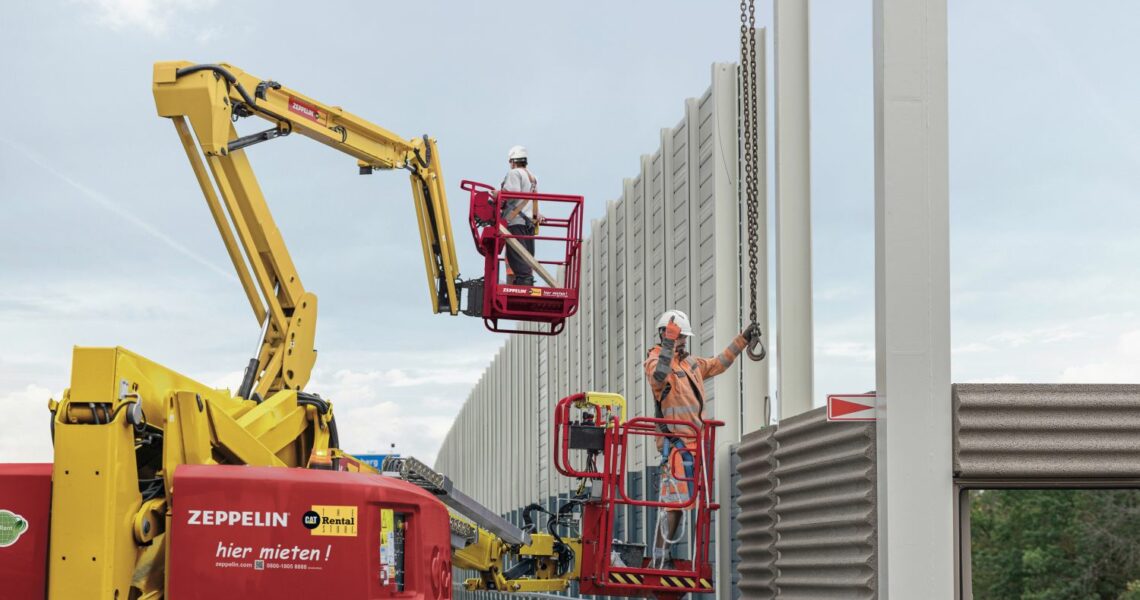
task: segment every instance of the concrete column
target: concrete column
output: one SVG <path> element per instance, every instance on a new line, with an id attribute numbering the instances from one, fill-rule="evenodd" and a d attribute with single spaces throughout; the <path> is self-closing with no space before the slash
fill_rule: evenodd
<path id="1" fill-rule="evenodd" d="M 741 308 L 739 291 L 741 286 L 739 263 L 740 250 L 739 199 L 737 183 L 738 171 L 738 102 L 736 66 L 732 64 L 718 63 L 712 67 L 712 101 L 716 128 L 713 134 L 712 168 L 715 270 L 715 329 L 712 348 L 702 348 L 702 355 L 713 356 L 729 345 L 742 328 L 739 317 Z M 740 439 L 741 403 L 738 373 L 731 371 L 722 376 L 714 378 L 711 382 L 715 390 L 715 418 L 726 423 L 718 431 L 718 445 L 726 448 Z"/>
<path id="2" fill-rule="evenodd" d="M 687 306 L 680 305 L 670 307 L 687 312 L 691 322 L 695 327 L 702 322 L 699 285 L 700 273 L 699 265 L 700 255 L 699 234 L 700 230 L 699 191 L 700 140 L 699 131 L 699 99 L 689 98 L 685 101 L 687 142 L 686 147 L 686 166 L 688 170 L 687 201 L 688 216 L 687 221 L 688 230 L 687 234 L 688 258 L 686 262 L 688 290 L 688 299 Z M 688 351 L 697 355 L 709 354 L 709 350 L 699 343 L 700 331 L 686 342 Z"/>
<path id="3" fill-rule="evenodd" d="M 765 345 L 773 351 L 770 334 L 768 297 L 767 208 L 767 141 L 766 30 L 761 28 L 756 30 L 756 53 L 757 137 L 759 145 L 757 152 L 758 227 L 757 306 L 757 316 Z M 746 358 L 742 359 L 742 392 L 743 404 L 741 434 L 745 435 L 768 424 L 770 416 L 769 379 L 769 358 L 757 363 Z M 741 280 L 742 286 L 741 313 L 745 322 L 749 311 L 748 238 L 746 198 L 742 178 L 740 200 L 741 242 Z"/>
<path id="4" fill-rule="evenodd" d="M 674 223 L 673 218 L 673 170 L 674 166 L 673 157 L 673 130 L 669 128 L 660 130 L 662 170 L 662 183 L 663 189 L 662 200 L 664 204 L 663 211 L 664 224 L 663 229 L 666 239 L 663 245 L 663 250 L 665 258 L 663 267 L 664 297 L 663 305 L 666 311 L 674 306 L 673 274 L 674 258 L 673 245 L 671 241 Z M 660 315 L 652 314 L 650 318 L 654 320 Z"/>
<path id="5" fill-rule="evenodd" d="M 780 419 L 811 410 L 813 399 L 813 337 L 812 314 L 810 166 L 809 14 L 807 0 L 775 0 L 776 203 L 776 214 L 777 378 Z"/>
<path id="6" fill-rule="evenodd" d="M 876 356 L 878 403 L 879 598 L 949 600 L 954 594 L 952 451 L 950 369 L 947 48 L 947 0 L 874 0 L 875 167 L 876 247 Z"/>
<path id="7" fill-rule="evenodd" d="M 740 330 L 740 302 L 741 274 L 739 266 L 740 248 L 738 121 L 737 65 L 718 63 L 713 65 L 711 95 L 715 125 L 712 156 L 715 256 L 715 331 L 712 348 L 702 348 L 702 354 L 710 356 L 718 353 L 732 341 Z M 715 454 L 715 491 L 717 500 L 722 506 L 716 518 L 716 547 L 717 582 L 731 582 L 732 564 L 731 500 L 732 492 L 731 446 L 739 442 L 742 410 L 739 372 L 732 370 L 712 380 L 715 391 L 714 416 L 725 423 L 717 432 L 717 446 Z M 731 585 L 718 585 L 718 598 L 731 599 Z M 693 268 L 694 280 L 699 269 Z"/>

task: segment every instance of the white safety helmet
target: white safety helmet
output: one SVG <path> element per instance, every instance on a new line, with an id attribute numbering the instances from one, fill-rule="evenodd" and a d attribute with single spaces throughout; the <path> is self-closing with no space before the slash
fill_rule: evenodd
<path id="1" fill-rule="evenodd" d="M 520 145 L 515 146 L 511 147 L 508 153 L 508 159 L 512 161 L 515 160 L 527 159 L 527 151 L 525 147 Z"/>
<path id="2" fill-rule="evenodd" d="M 680 327 L 681 331 L 681 335 L 689 337 L 693 335 L 689 319 L 685 313 L 679 310 L 669 310 L 663 313 L 658 320 L 656 328 L 660 331 L 664 329 L 672 319 L 674 323 Z"/>

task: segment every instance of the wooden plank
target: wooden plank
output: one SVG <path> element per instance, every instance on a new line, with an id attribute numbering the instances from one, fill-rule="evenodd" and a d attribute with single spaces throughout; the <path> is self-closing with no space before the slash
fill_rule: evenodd
<path id="1" fill-rule="evenodd" d="M 550 274 L 518 240 L 513 237 L 505 237 L 507 244 L 546 282 L 551 287 L 561 287 L 556 278 Z M 514 236 L 504 225 L 500 224 L 499 229 L 500 233 L 506 236 Z"/>

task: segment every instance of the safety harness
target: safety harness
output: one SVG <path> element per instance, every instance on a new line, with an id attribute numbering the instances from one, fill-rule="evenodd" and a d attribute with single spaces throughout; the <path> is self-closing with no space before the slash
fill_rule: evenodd
<path id="1" fill-rule="evenodd" d="M 525 201 L 521 201 L 510 214 L 505 216 L 505 221 L 508 223 L 521 213 L 524 208 L 532 201 L 527 200 Z M 525 167 L 520 167 L 526 174 L 531 185 L 530 193 L 537 193 L 537 180 L 529 170 Z M 502 186 L 506 183 L 505 177 Z"/>
<path id="2" fill-rule="evenodd" d="M 662 450 L 662 465 L 668 468 L 668 458 L 670 450 L 674 448 L 683 453 L 688 453 L 688 449 L 677 436 L 665 435 Z M 704 405 L 703 395 L 700 389 L 686 371 L 682 370 L 685 374 L 685 378 L 691 387 L 699 405 L 698 418 L 703 421 Z M 664 401 L 672 390 L 672 386 L 666 382 L 655 405 L 655 417 L 660 420 L 665 418 L 662 406 Z M 658 423 L 657 427 L 660 432 L 665 434 L 672 433 L 664 423 Z M 690 452 L 690 463 L 686 469 L 686 477 L 691 478 L 691 465 L 692 459 Z"/>

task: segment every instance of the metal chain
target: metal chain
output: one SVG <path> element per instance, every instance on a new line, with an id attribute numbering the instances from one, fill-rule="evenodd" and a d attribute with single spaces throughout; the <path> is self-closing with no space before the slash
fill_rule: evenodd
<path id="1" fill-rule="evenodd" d="M 740 0 L 740 29 L 743 141 L 743 166 L 748 223 L 749 283 L 749 323 L 757 323 L 758 317 L 757 301 L 758 285 L 758 246 L 759 242 L 758 185 L 759 181 L 758 160 L 759 149 L 758 130 L 758 119 L 767 117 L 758 114 L 757 99 L 757 80 L 754 0 Z M 749 356 L 754 360 L 762 360 L 766 352 L 757 333 L 748 349 Z M 753 350 L 754 345 L 760 347 L 759 353 Z"/>

